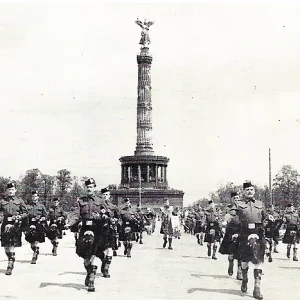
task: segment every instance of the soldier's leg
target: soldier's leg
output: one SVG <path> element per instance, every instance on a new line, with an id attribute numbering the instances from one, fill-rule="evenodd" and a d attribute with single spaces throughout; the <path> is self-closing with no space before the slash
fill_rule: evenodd
<path id="1" fill-rule="evenodd" d="M 8 264 L 6 272 L 6 275 L 11 275 L 12 273 L 13 267 L 14 269 L 15 255 L 15 251 L 14 247 L 10 246 L 11 247 L 5 247 L 5 252 L 7 256 L 8 260 Z"/>
<path id="2" fill-rule="evenodd" d="M 200 232 L 200 245 L 203 246 L 204 237 L 204 233 L 202 232 Z"/>
<path id="3" fill-rule="evenodd" d="M 163 236 L 164 243 L 163 244 L 163 248 L 165 248 L 167 244 L 167 236 L 169 235 L 165 234 Z"/>
<path id="4" fill-rule="evenodd" d="M 103 276 L 106 278 L 110 278 L 109 270 L 110 266 L 112 260 L 113 252 L 112 248 L 107 248 L 104 252 L 104 258 L 102 263 L 103 267 Z"/>
<path id="5" fill-rule="evenodd" d="M 36 241 L 32 243 L 31 244 L 31 248 L 33 251 L 33 255 L 32 259 L 31 264 L 36 264 L 37 259 L 39 254 L 39 249 L 38 242 Z"/>
<path id="6" fill-rule="evenodd" d="M 243 276 L 242 280 L 241 291 L 245 293 L 247 292 L 248 277 L 249 263 L 247 262 L 241 262 L 242 278 Z"/>
<path id="7" fill-rule="evenodd" d="M 279 242 L 277 238 L 275 238 L 273 239 L 274 243 L 273 252 L 276 253 L 278 253 L 277 247 Z"/>
<path id="8" fill-rule="evenodd" d="M 241 265 L 242 263 L 240 259 L 238 259 L 238 267 L 236 279 L 238 280 L 242 280 L 243 278 L 242 274 L 242 270 Z"/>
<path id="9" fill-rule="evenodd" d="M 269 250 L 269 257 L 268 261 L 271 262 L 272 262 L 272 257 L 273 243 L 273 239 L 270 239 Z"/>
<path id="10" fill-rule="evenodd" d="M 214 241 L 213 246 L 213 250 L 212 259 L 217 260 L 216 254 L 217 250 L 217 241 Z"/>
<path id="11" fill-rule="evenodd" d="M 234 261 L 233 254 L 229 254 L 231 255 L 228 255 L 228 260 L 229 264 L 228 269 L 228 275 L 231 276 L 233 275 Z"/>
<path id="12" fill-rule="evenodd" d="M 254 267 L 254 284 L 253 297 L 256 299 L 263 299 L 263 295 L 261 294 L 260 287 L 262 271 L 263 263 L 259 263 L 261 264 L 256 264 Z"/>
<path id="13" fill-rule="evenodd" d="M 124 255 L 127 255 L 128 247 L 128 242 L 126 241 L 123 242 L 124 248 Z"/>
<path id="14" fill-rule="evenodd" d="M 200 244 L 200 233 L 196 233 L 195 235 L 197 239 L 197 243 Z"/>
<path id="15" fill-rule="evenodd" d="M 291 244 L 288 244 L 287 247 L 287 255 L 286 253 L 287 258 L 290 258 L 291 246 Z"/>
<path id="16" fill-rule="evenodd" d="M 131 253 L 132 247 L 133 246 L 131 241 L 128 241 L 127 244 L 127 257 L 130 258 L 131 257 Z"/>
<path id="17" fill-rule="evenodd" d="M 55 240 L 51 240 L 51 242 L 53 246 L 52 252 L 53 256 L 57 256 L 57 250 L 59 242 L 58 243 L 58 238 L 53 239 Z"/>
<path id="18" fill-rule="evenodd" d="M 143 232 L 141 229 L 140 233 L 140 237 L 139 244 L 143 244 Z"/>
<path id="19" fill-rule="evenodd" d="M 208 256 L 211 256 L 211 243 L 207 243 L 208 252 L 207 253 Z"/>
<path id="20" fill-rule="evenodd" d="M 90 267 L 88 267 L 89 271 L 88 286 L 88 291 L 90 292 L 94 292 L 95 290 L 94 282 L 96 277 L 97 267 L 97 261 L 100 259 L 93 255 L 92 254 L 90 261 Z"/>
<path id="21" fill-rule="evenodd" d="M 295 242 L 293 246 L 293 261 L 298 261 L 297 254 L 297 243 Z"/>
<path id="22" fill-rule="evenodd" d="M 89 279 L 92 271 L 91 258 L 92 257 L 87 257 L 89 258 L 85 258 L 84 261 L 84 266 L 87 272 L 85 280 L 85 286 L 88 286 L 89 284 Z"/>
<path id="23" fill-rule="evenodd" d="M 169 250 L 173 250 L 172 245 L 172 235 L 169 235 L 168 240 L 169 244 L 168 248 Z"/>

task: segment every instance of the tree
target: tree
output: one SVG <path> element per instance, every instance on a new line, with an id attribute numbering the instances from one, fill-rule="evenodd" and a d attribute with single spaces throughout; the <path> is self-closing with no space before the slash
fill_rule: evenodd
<path id="1" fill-rule="evenodd" d="M 44 174 L 41 179 L 42 183 L 41 191 L 40 195 L 43 200 L 44 205 L 47 206 L 48 206 L 48 202 L 51 201 L 52 198 L 54 193 L 54 189 L 55 177 L 53 176 L 48 175 Z"/>
<path id="2" fill-rule="evenodd" d="M 4 196 L 6 189 L 7 184 L 10 180 L 10 178 L 2 177 L 1 175 L 0 180 L 0 196 Z"/>
<path id="3" fill-rule="evenodd" d="M 22 198 L 26 201 L 27 201 L 31 198 L 31 194 L 32 190 L 36 190 L 40 191 L 42 186 L 42 176 L 41 172 L 37 169 L 30 169 L 32 170 L 27 170 L 25 175 L 21 181 L 20 182 L 19 193 Z"/>
<path id="4" fill-rule="evenodd" d="M 65 169 L 62 169 L 57 172 L 56 180 L 57 178 L 57 193 L 60 198 L 62 198 L 67 194 L 71 187 L 72 183 L 72 181 L 71 172 Z"/>
<path id="5" fill-rule="evenodd" d="M 289 203 L 299 204 L 300 196 L 300 176 L 297 170 L 292 167 L 293 166 L 288 165 L 284 165 L 281 169 L 275 176 L 273 180 L 273 191 L 274 203 L 279 205 L 281 207 L 285 207 Z"/>

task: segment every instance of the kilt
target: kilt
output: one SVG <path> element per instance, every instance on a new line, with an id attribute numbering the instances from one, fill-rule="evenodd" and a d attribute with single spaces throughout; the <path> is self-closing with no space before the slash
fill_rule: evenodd
<path id="1" fill-rule="evenodd" d="M 238 248 L 239 243 L 238 238 L 234 240 L 232 240 L 232 236 L 235 234 L 239 234 L 240 232 L 240 227 L 238 226 L 233 226 L 227 225 L 224 237 L 220 246 L 219 251 L 220 254 L 234 255 L 234 259 L 238 259 L 239 255 Z"/>
<path id="2" fill-rule="evenodd" d="M 162 234 L 172 236 L 174 234 L 173 229 L 173 227 L 170 219 L 168 218 L 167 218 L 163 220 L 161 225 L 160 234 Z"/>
<path id="3" fill-rule="evenodd" d="M 37 223 L 36 225 L 35 223 L 36 229 L 33 229 L 27 228 L 25 235 L 25 240 L 30 243 L 36 242 L 43 243 L 45 242 L 46 229 L 44 224 L 44 227 L 43 224 L 39 223 Z"/>
<path id="4" fill-rule="evenodd" d="M 300 233 L 298 229 L 297 225 L 288 225 L 285 232 L 282 243 L 283 242 L 285 244 L 293 244 L 294 242 L 299 243 L 300 237 Z M 290 232 L 295 231 L 296 231 L 296 236 L 295 236 Z"/>
<path id="5" fill-rule="evenodd" d="M 203 233 L 205 232 L 205 228 L 204 224 L 200 221 L 196 221 L 194 232 L 194 234 L 200 233 L 203 232 Z"/>
<path id="6" fill-rule="evenodd" d="M 242 262 L 251 262 L 254 264 L 262 263 L 264 260 L 265 250 L 265 246 L 264 231 L 262 227 L 256 224 L 256 228 L 251 229 L 245 228 L 243 228 L 241 233 L 239 237 L 239 246 L 238 244 L 239 249 L 238 251 Z M 248 237 L 252 234 L 257 234 L 259 238 L 254 245 L 251 245 L 249 239 L 248 241 Z"/>
<path id="7" fill-rule="evenodd" d="M 10 247 L 8 246 L 21 247 L 22 245 L 22 230 L 21 223 L 15 223 L 14 225 L 9 232 L 5 232 L 5 226 L 10 223 L 5 220 L 4 220 L 1 226 L 1 247 Z"/>
<path id="8" fill-rule="evenodd" d="M 214 221 L 215 222 L 209 222 L 206 227 L 205 234 L 204 242 L 210 243 L 214 243 L 216 240 L 216 242 L 220 242 L 221 236 L 222 238 L 222 233 L 218 222 Z M 211 230 L 214 230 L 214 234 L 210 234 Z"/>

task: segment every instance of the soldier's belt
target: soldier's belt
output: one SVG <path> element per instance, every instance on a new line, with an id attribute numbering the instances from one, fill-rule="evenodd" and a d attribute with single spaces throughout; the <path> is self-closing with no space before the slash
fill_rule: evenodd
<path id="1" fill-rule="evenodd" d="M 7 221 L 9 222 L 13 221 L 13 217 L 7 217 Z"/>
<path id="2" fill-rule="evenodd" d="M 87 226 L 91 226 L 96 223 L 95 222 L 94 220 L 93 220 L 84 220 L 82 221 L 83 225 Z"/>
<path id="3" fill-rule="evenodd" d="M 211 223 L 208 225 L 213 226 L 215 225 L 215 223 Z"/>

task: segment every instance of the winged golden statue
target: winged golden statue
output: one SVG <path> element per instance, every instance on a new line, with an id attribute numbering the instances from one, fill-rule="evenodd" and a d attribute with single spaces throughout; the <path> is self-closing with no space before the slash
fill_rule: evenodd
<path id="1" fill-rule="evenodd" d="M 151 42 L 149 34 L 149 28 L 155 23 L 152 21 L 148 21 L 145 19 L 143 23 L 142 21 L 138 19 L 134 22 L 142 28 L 141 37 L 139 44 L 143 45 L 144 46 L 148 46 Z"/>

